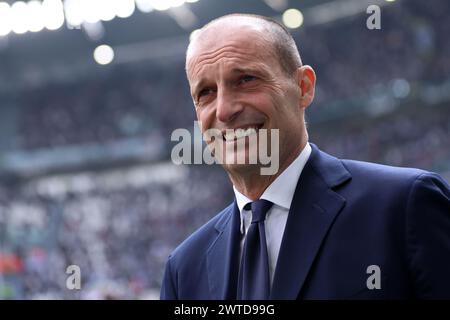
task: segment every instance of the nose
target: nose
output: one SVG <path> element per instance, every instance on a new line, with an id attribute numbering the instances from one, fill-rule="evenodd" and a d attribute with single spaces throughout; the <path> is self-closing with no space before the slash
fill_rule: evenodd
<path id="1" fill-rule="evenodd" d="M 242 112 L 243 108 L 242 104 L 237 101 L 232 91 L 225 89 L 218 89 L 217 95 L 216 116 L 217 120 L 226 123 L 231 121 L 236 118 L 238 114 Z"/>

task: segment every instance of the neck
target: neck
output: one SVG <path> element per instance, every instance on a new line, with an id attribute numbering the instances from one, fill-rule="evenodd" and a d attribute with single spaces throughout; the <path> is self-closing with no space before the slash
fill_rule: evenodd
<path id="1" fill-rule="evenodd" d="M 291 152 L 280 165 L 279 169 L 276 174 L 272 175 L 260 175 L 260 166 L 256 166 L 251 170 L 246 169 L 241 171 L 235 172 L 233 170 L 229 170 L 228 173 L 231 181 L 238 191 L 253 201 L 258 200 L 267 188 L 299 155 L 305 146 L 306 146 L 307 140 L 299 145 L 295 152 Z"/>

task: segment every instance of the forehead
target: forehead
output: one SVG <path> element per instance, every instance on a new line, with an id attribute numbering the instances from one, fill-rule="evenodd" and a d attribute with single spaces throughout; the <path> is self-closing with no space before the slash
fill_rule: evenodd
<path id="1" fill-rule="evenodd" d="M 209 28 L 201 33 L 190 47 L 187 54 L 186 67 L 189 79 L 199 75 L 205 69 L 209 67 L 214 67 L 219 61 L 229 65 L 237 65 L 244 68 L 248 65 L 252 65 L 256 66 L 268 63 L 273 64 L 274 60 L 273 48 L 261 28 L 247 25 L 225 25 L 220 28 L 216 27 Z"/>

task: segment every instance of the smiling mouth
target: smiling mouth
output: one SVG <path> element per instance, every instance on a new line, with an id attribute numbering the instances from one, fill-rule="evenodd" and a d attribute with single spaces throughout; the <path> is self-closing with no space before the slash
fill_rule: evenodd
<path id="1" fill-rule="evenodd" d="M 263 127 L 263 123 L 259 125 L 249 125 L 244 127 L 233 129 L 229 129 L 223 130 L 222 134 L 223 140 L 227 142 L 231 142 L 247 137 L 257 134 L 257 132 Z"/>

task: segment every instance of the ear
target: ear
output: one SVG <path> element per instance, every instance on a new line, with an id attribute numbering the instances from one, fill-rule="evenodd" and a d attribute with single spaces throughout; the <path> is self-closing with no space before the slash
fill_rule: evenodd
<path id="1" fill-rule="evenodd" d="M 298 83 L 300 90 L 301 95 L 300 98 L 300 107 L 304 109 L 309 106 L 312 102 L 314 98 L 315 90 L 316 76 L 314 71 L 312 67 L 308 65 L 304 65 L 299 68 L 297 73 L 298 77 Z"/>

